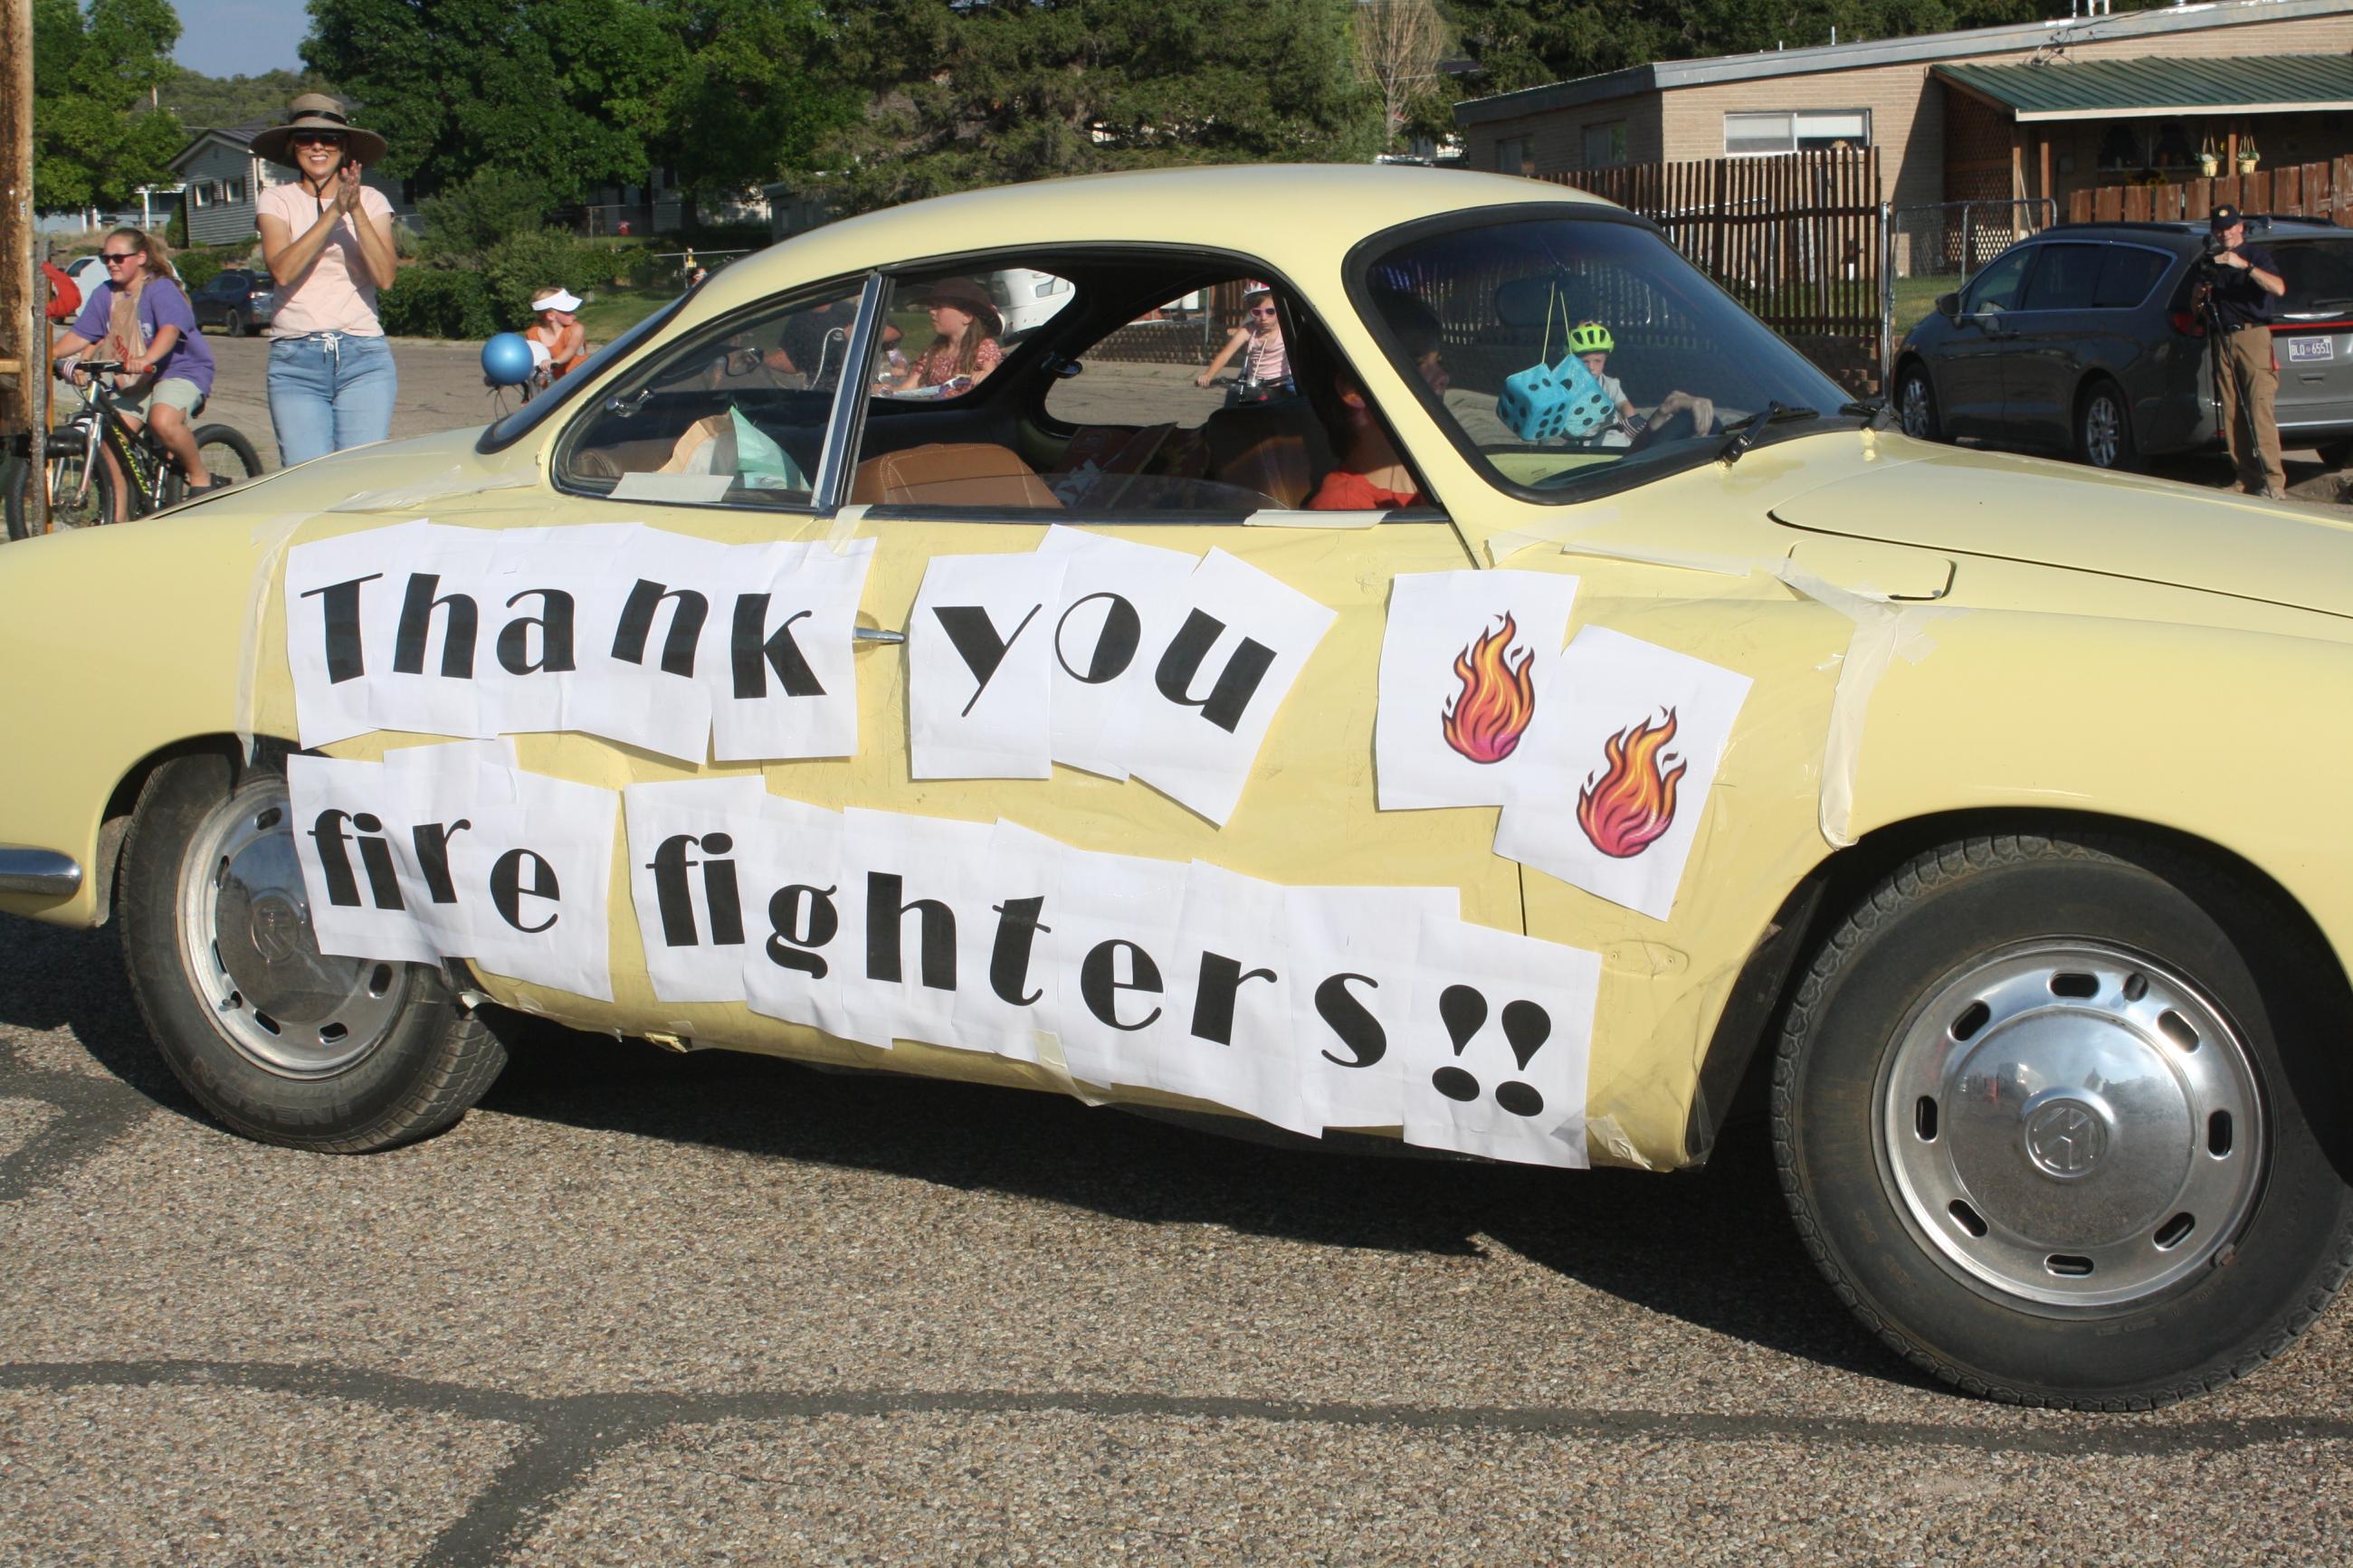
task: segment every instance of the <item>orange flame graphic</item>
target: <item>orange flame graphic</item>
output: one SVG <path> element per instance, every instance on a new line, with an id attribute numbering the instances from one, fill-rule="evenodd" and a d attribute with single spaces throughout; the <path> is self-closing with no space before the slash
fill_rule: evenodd
<path id="1" fill-rule="evenodd" d="M 1609 767 L 1581 790 L 1577 813 L 1578 824 L 1597 849 L 1612 858 L 1628 858 L 1640 854 L 1671 827 L 1676 806 L 1677 783 L 1688 765 L 1681 759 L 1660 756 L 1677 731 L 1676 710 L 1667 708 L 1662 723 L 1653 728 L 1647 720 L 1617 733 L 1603 743 Z"/>
<path id="2" fill-rule="evenodd" d="M 1477 763 L 1496 763 L 1513 753 L 1534 714 L 1533 649 L 1522 649 L 1516 666 L 1510 659 L 1510 645 L 1516 632 L 1513 616 L 1506 611 L 1499 629 L 1478 638 L 1454 659 L 1453 668 L 1461 685 L 1461 692 L 1449 701 L 1442 718 L 1442 733 L 1447 743 L 1461 755 Z"/>

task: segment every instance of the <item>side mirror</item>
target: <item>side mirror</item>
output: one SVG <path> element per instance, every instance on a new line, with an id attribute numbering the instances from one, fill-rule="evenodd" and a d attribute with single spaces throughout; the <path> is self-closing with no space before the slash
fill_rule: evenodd
<path id="1" fill-rule="evenodd" d="M 1937 297 L 1935 302 L 1936 310 L 1949 320 L 1957 320 L 1960 312 L 1960 295 L 1957 292 L 1949 292 Z"/>

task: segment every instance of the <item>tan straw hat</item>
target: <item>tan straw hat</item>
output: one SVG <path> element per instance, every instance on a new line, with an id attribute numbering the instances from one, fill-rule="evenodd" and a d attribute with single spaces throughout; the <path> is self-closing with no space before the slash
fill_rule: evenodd
<path id="1" fill-rule="evenodd" d="M 342 102 L 327 94 L 307 93 L 296 97 L 290 105 L 288 121 L 283 124 L 270 127 L 255 135 L 250 144 L 253 153 L 273 163 L 290 167 L 297 166 L 290 145 L 293 132 L 307 130 L 338 132 L 344 137 L 347 155 L 362 166 L 371 166 L 382 160 L 387 145 L 382 134 L 350 124 Z"/>

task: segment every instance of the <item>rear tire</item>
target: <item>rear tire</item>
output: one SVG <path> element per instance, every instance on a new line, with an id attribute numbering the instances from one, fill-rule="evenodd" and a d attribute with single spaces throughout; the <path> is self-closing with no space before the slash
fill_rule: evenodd
<path id="1" fill-rule="evenodd" d="M 2075 422 L 2075 450 L 2080 460 L 2092 467 L 2120 472 L 2137 472 L 2143 463 L 2132 436 L 2128 403 L 2121 389 L 2113 382 L 2102 378 L 2090 384 L 2080 395 Z"/>
<path id="2" fill-rule="evenodd" d="M 165 1062 L 195 1098 L 229 1128 L 262 1142 L 332 1153 L 372 1152 L 429 1136 L 457 1122 L 496 1078 L 506 1053 L 480 1018 L 464 1010 L 438 967 L 321 955 L 311 931 L 281 770 L 266 763 L 239 771 L 223 755 L 175 758 L 156 771 L 142 792 L 124 846 L 118 905 L 130 985 Z"/>
<path id="3" fill-rule="evenodd" d="M 26 489 L 37 473 L 47 472 L 50 489 L 48 532 L 106 523 L 113 519 L 115 486 L 112 470 L 103 458 L 78 449 L 69 456 L 53 458 L 39 466 L 24 460 L 11 465 L 5 504 L 7 536 L 12 542 L 30 536 Z M 86 465 L 89 482 L 83 483 Z"/>
<path id="4" fill-rule="evenodd" d="M 223 330 L 225 334 L 233 338 L 241 338 L 248 334 L 243 316 L 238 310 L 232 309 L 225 312 L 223 320 Z"/>
<path id="5" fill-rule="evenodd" d="M 1923 440 L 1939 440 L 1943 438 L 1932 384 L 1924 367 L 1915 363 L 1906 367 L 1899 379 L 1897 392 L 1897 411 L 1900 423 L 1905 434 Z"/>
<path id="6" fill-rule="evenodd" d="M 1805 1244 L 1839 1295 L 1883 1341 L 1919 1366 L 1967 1391 L 2010 1402 L 2094 1409 L 2147 1409 L 2220 1385 L 2279 1354 L 2317 1317 L 2353 1264 L 2353 1188 L 2345 1173 L 2341 998 L 2309 977 L 2337 969 L 2282 913 L 2196 864 L 2136 843 L 1999 837 L 1951 843 L 1916 858 L 1873 891 L 1825 945 L 1791 1005 L 1775 1068 L 1772 1128 L 1782 1186 Z"/>

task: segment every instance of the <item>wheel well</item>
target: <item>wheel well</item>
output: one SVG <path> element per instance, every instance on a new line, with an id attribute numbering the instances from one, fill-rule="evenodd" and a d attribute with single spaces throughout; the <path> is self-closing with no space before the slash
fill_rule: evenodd
<path id="1" fill-rule="evenodd" d="M 1721 1128 L 1763 1116 L 1770 1074 L 1770 1042 L 1814 952 L 1873 887 L 1915 856 L 1938 845 L 1986 835 L 2084 836 L 2135 841 L 2191 861 L 2262 910 L 2267 931 L 2276 929 L 2281 951 L 2294 950 L 2301 960 L 2278 969 L 2308 993 L 2307 1003 L 2337 1024 L 2353 1024 L 2353 985 L 2325 934 L 2292 894 L 2253 862 L 2206 839 L 2150 824 L 2089 812 L 1997 808 L 1936 814 L 1883 826 L 1820 862 L 1786 899 L 1767 935 L 1745 963 L 1709 1045 L 1688 1119 L 1685 1148 L 1694 1162 L 1704 1161 Z"/>
<path id="2" fill-rule="evenodd" d="M 153 751 L 126 772 L 111 792 L 102 813 L 95 861 L 90 872 L 97 892 L 92 924 L 103 925 L 111 919 L 115 886 L 120 871 L 121 849 L 133 812 L 149 779 L 164 764 L 182 756 L 221 755 L 241 769 L 247 757 L 243 742 L 235 735 L 217 734 L 189 738 Z M 284 746 L 289 752 L 296 748 L 271 737 L 256 737 L 256 747 Z"/>

